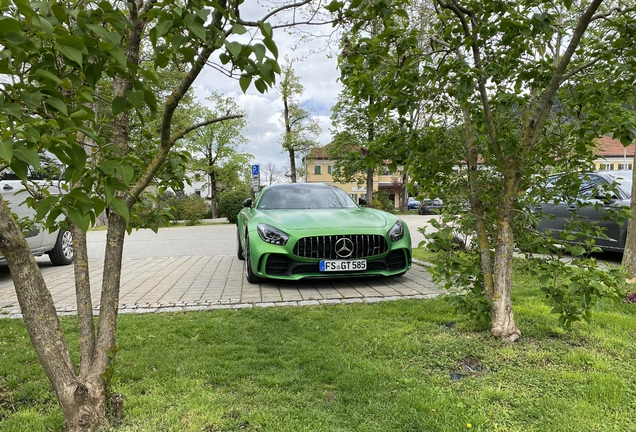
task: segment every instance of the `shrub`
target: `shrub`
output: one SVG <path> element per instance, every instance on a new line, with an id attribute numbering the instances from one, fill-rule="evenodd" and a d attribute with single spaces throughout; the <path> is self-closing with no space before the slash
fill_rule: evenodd
<path id="1" fill-rule="evenodd" d="M 226 192 L 219 198 L 219 211 L 220 215 L 226 217 L 230 223 L 237 223 L 237 217 L 243 206 L 242 204 L 244 200 L 251 197 L 248 192 L 241 190 L 236 190 L 234 191 Z"/>
<path id="2" fill-rule="evenodd" d="M 389 198 L 389 194 L 385 191 L 376 191 L 373 196 L 373 200 L 371 204 L 371 207 L 389 212 L 395 211 L 395 207 L 393 202 Z"/>
<path id="3" fill-rule="evenodd" d="M 182 217 L 186 222 L 186 224 L 190 226 L 199 224 L 209 211 L 209 206 L 204 199 L 196 195 L 191 195 L 184 198 L 183 203 L 183 210 Z"/>
<path id="4" fill-rule="evenodd" d="M 173 223 L 175 223 L 180 220 L 185 220 L 187 225 L 193 225 L 197 224 L 210 213 L 211 209 L 204 199 L 197 195 L 185 195 L 181 190 L 176 193 L 168 192 L 164 193 L 159 199 L 159 204 L 164 210 L 168 212 Z"/>

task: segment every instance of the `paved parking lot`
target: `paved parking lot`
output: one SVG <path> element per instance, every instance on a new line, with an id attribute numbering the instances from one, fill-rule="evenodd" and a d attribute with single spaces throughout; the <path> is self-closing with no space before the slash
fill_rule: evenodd
<path id="1" fill-rule="evenodd" d="M 310 305 L 384 301 L 405 298 L 424 298 L 440 294 L 424 266 L 415 264 L 404 276 L 388 278 L 334 279 L 307 280 L 296 282 L 267 281 L 260 284 L 250 284 L 243 277 L 243 262 L 235 257 L 235 225 L 213 226 L 160 230 L 158 236 L 149 231 L 134 233 L 126 241 L 122 271 L 120 299 L 120 313 L 218 309 L 275 306 Z M 76 310 L 73 266 L 54 267 L 45 255 L 37 259 L 48 287 L 60 314 L 74 314 Z M 92 294 L 95 312 L 99 306 L 103 261 L 101 254 L 105 231 L 91 231 L 88 236 Z M 0 317 L 20 317 L 20 310 L 8 267 L 4 263 L 0 268 Z M 198 245 L 183 249 L 169 247 L 177 242 Z M 204 250 L 200 244 L 216 244 L 213 249 Z M 205 253 L 188 256 L 187 252 Z M 172 253 L 178 252 L 176 256 L 161 256 Z"/>

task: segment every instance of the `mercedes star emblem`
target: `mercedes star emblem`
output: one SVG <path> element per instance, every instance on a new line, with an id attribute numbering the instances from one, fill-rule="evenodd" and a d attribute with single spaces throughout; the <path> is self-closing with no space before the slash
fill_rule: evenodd
<path id="1" fill-rule="evenodd" d="M 351 239 L 347 238 L 341 238 L 336 241 L 335 246 L 335 251 L 339 258 L 349 258 L 353 253 L 354 245 Z"/>

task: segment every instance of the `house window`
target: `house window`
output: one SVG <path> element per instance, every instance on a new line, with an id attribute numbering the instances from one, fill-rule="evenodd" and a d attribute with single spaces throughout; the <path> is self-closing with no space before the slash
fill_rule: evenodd
<path id="1" fill-rule="evenodd" d="M 357 194 L 355 193 L 351 193 L 350 195 L 353 200 L 357 202 Z"/>
<path id="2" fill-rule="evenodd" d="M 322 169 L 321 171 L 322 166 L 320 165 L 315 165 L 314 168 L 314 174 L 317 175 L 321 175 L 322 173 Z"/>
<path id="3" fill-rule="evenodd" d="M 195 195 L 197 196 L 201 196 L 201 190 L 199 189 L 197 190 L 195 190 Z"/>
<path id="4" fill-rule="evenodd" d="M 333 173 L 333 165 L 328 165 L 328 174 L 332 175 Z"/>
<path id="5" fill-rule="evenodd" d="M 599 166 L 600 169 L 603 170 L 612 170 L 614 169 L 613 164 L 609 163 L 601 163 Z"/>
<path id="6" fill-rule="evenodd" d="M 632 168 L 632 164 L 618 164 L 618 170 L 631 170 Z"/>

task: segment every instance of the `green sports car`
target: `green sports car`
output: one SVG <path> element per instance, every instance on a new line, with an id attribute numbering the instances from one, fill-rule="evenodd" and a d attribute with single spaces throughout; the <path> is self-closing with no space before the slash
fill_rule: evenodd
<path id="1" fill-rule="evenodd" d="M 238 258 L 245 261 L 245 277 L 251 283 L 257 283 L 263 278 L 294 280 L 305 278 L 336 277 L 355 277 L 376 275 L 391 276 L 404 274 L 411 267 L 411 239 L 407 225 L 399 218 L 387 212 L 358 206 L 346 192 L 335 186 L 313 183 L 297 183 L 272 185 L 264 188 L 255 201 L 248 199 L 243 203 L 244 207 L 238 215 Z"/>

